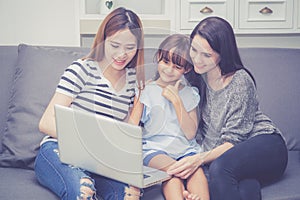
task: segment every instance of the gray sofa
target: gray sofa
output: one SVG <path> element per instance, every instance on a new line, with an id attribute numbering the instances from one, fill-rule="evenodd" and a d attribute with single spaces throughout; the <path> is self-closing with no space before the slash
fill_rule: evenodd
<path id="1" fill-rule="evenodd" d="M 46 199 L 51 200 L 58 199 L 53 193 L 39 185 L 35 177 L 33 166 L 34 159 L 39 146 L 39 142 L 43 136 L 38 130 L 37 124 L 43 112 L 51 97 L 62 72 L 72 61 L 86 54 L 88 49 L 72 47 L 51 47 L 31 46 L 22 44 L 18 46 L 0 46 L 0 135 L 0 199 L 11 199 L 15 200 L 24 199 Z M 240 52 L 245 65 L 252 71 L 257 81 L 257 86 L 261 102 L 261 107 L 264 112 L 269 115 L 282 131 L 285 136 L 289 150 L 289 159 L 287 169 L 283 177 L 275 183 L 262 189 L 263 200 L 300 200 L 300 107 L 299 103 L 300 95 L 300 49 L 250 48 L 241 48 Z M 146 189 L 143 199 L 155 200 L 162 199 L 159 185 Z M 151 77 L 155 70 L 150 63 L 146 68 L 147 79 Z M 153 51 L 146 49 L 146 65 L 152 61 Z"/>

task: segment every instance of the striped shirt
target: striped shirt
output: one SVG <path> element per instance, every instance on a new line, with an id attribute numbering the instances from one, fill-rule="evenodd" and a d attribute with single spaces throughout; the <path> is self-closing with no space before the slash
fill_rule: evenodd
<path id="1" fill-rule="evenodd" d="M 87 111 L 106 116 L 119 120 L 124 120 L 128 113 L 129 107 L 133 106 L 133 101 L 135 93 L 135 84 L 136 76 L 134 69 L 126 69 L 126 82 L 124 87 L 119 91 L 115 91 L 110 82 L 104 77 L 102 72 L 96 61 L 90 60 L 80 60 L 80 59 L 72 63 L 73 64 L 68 67 L 62 76 L 60 81 L 57 87 L 56 92 L 64 94 L 73 98 L 73 103 L 72 101 L 71 107 Z"/>
<path id="2" fill-rule="evenodd" d="M 72 63 L 65 71 L 62 76 L 56 89 L 56 92 L 69 96 L 73 99 L 71 106 L 72 108 L 86 111 L 102 115 L 122 121 L 126 118 L 130 107 L 132 107 L 135 93 L 136 81 L 136 73 L 134 68 L 126 68 L 126 82 L 124 86 L 121 90 L 117 91 L 113 88 L 110 82 L 104 77 L 100 67 L 99 66 L 97 61 L 91 60 L 83 60 L 79 59 Z M 49 138 L 45 140 L 49 141 Z"/>

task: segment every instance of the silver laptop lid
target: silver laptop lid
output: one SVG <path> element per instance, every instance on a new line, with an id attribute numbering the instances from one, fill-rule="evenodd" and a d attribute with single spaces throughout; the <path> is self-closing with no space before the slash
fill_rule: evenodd
<path id="1" fill-rule="evenodd" d="M 133 185 L 143 185 L 143 174 L 142 151 L 142 132 L 141 127 L 122 122 L 109 118 L 63 106 L 55 105 L 56 123 L 60 156 L 61 161 L 65 163 L 80 167 L 89 171 Z"/>

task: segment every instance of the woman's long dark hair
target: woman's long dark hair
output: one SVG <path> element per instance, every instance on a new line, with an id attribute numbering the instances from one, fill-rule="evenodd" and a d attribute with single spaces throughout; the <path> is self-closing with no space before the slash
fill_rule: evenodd
<path id="1" fill-rule="evenodd" d="M 221 72 L 223 76 L 229 75 L 243 68 L 251 77 L 255 84 L 255 80 L 250 71 L 245 68 L 242 63 L 237 46 L 235 36 L 232 28 L 230 24 L 225 20 L 219 17 L 208 17 L 198 23 L 199 24 L 195 27 L 190 36 L 191 42 L 197 34 L 198 35 L 205 39 L 213 50 L 218 53 L 221 58 L 219 64 Z M 201 98 L 199 106 L 201 115 L 204 105 L 205 107 L 206 102 L 206 90 L 207 88 L 206 83 L 201 75 L 197 74 L 194 70 L 190 70 L 192 71 L 186 75 L 187 80 L 194 86 L 195 86 L 199 89 L 199 93 Z M 203 125 L 202 115 L 200 116 L 200 129 Z"/>

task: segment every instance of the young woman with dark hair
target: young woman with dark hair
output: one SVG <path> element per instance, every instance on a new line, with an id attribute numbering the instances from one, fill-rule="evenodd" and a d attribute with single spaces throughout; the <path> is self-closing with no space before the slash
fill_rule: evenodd
<path id="1" fill-rule="evenodd" d="M 190 55 L 195 68 L 186 76 L 191 84 L 198 87 L 201 98 L 200 105 L 200 120 L 199 129 L 201 133 L 201 145 L 204 151 L 193 156 L 184 158 L 174 164 L 169 169 L 169 173 L 182 178 L 190 176 L 199 166 L 203 166 L 207 171 L 211 200 L 256 200 L 261 199 L 261 186 L 268 184 L 280 178 L 284 172 L 287 164 L 287 150 L 285 142 L 280 131 L 265 114 L 260 111 L 257 97 L 256 86 L 254 78 L 249 71 L 243 65 L 238 50 L 233 30 L 230 24 L 224 19 L 217 17 L 208 17 L 200 22 L 195 28 L 190 36 L 191 41 Z"/>

